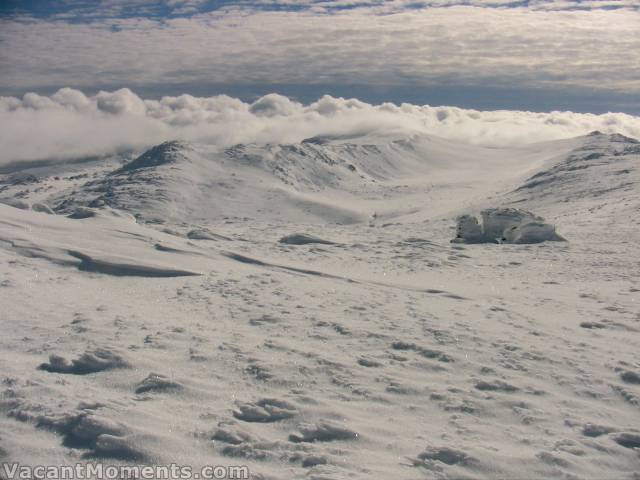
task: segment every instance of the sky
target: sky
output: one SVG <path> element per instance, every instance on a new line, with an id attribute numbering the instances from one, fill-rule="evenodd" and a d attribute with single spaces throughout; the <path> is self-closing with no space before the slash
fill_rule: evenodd
<path id="1" fill-rule="evenodd" d="M 67 86 L 90 96 L 127 87 L 145 100 L 187 94 L 203 98 L 224 94 L 252 103 L 268 93 L 277 93 L 308 105 L 325 95 L 357 99 L 373 104 L 445 105 L 478 110 L 503 109 L 542 112 L 558 110 L 588 113 L 621 112 L 640 115 L 640 0 L 153 0 L 1 0 L 0 5 L 0 95 L 22 98 L 28 91 L 48 96 Z"/>
<path id="2" fill-rule="evenodd" d="M 437 135 L 473 144 L 497 146 L 547 141 L 587 134 L 594 130 L 640 138 L 640 0 L 96 0 L 0 0 L 0 174 L 33 161 L 57 161 L 141 150 L 167 140 L 180 139 L 225 147 L 239 143 L 293 143 L 318 135 Z"/>

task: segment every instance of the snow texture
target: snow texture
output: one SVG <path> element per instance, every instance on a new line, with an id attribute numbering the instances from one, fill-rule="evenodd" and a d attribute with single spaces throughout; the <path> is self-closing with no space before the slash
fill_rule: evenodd
<path id="1" fill-rule="evenodd" d="M 391 479 L 526 478 L 637 479 L 640 438 L 640 215 L 640 150 L 635 139 L 597 132 L 576 138 L 490 149 L 424 134 L 348 133 L 288 143 L 243 143 L 231 147 L 198 142 L 159 144 L 151 149 L 59 164 L 21 164 L 0 178 L 0 459 L 30 465 L 104 461 L 109 464 L 247 465 L 255 478 Z M 296 105 L 262 102 L 252 107 L 264 119 Z M 120 108 L 102 98 L 102 108 Z"/>

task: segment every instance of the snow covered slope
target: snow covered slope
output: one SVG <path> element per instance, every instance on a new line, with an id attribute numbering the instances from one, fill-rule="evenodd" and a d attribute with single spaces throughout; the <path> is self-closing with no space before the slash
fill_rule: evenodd
<path id="1" fill-rule="evenodd" d="M 533 164 L 545 162 L 559 153 L 557 146 L 527 150 L 486 148 L 466 145 L 427 135 L 376 137 L 368 136 L 359 137 L 311 138 L 299 144 L 277 145 L 239 145 L 225 149 L 204 145 L 192 145 L 181 142 L 167 142 L 152 148 L 122 165 L 112 166 L 109 173 L 102 164 L 99 172 L 88 170 L 82 177 L 91 179 L 62 189 L 54 182 L 49 182 L 46 188 L 49 193 L 42 200 L 60 213 L 69 213 L 78 206 L 100 207 L 104 205 L 125 210 L 144 220 L 159 222 L 199 222 L 225 219 L 345 224 L 366 222 L 373 216 L 387 216 L 402 212 L 421 210 L 425 189 L 440 190 L 447 196 L 456 195 L 458 202 L 445 199 L 446 205 L 458 206 L 466 198 L 509 186 Z M 22 195 L 13 188 L 0 196 L 11 198 Z"/>
<path id="2" fill-rule="evenodd" d="M 514 195 L 518 201 L 542 205 L 560 202 L 569 202 L 574 204 L 580 200 L 601 198 L 605 201 L 622 198 L 626 195 L 632 195 L 637 191 L 634 187 L 640 179 L 637 166 L 640 155 L 640 141 L 619 135 L 606 135 L 599 132 L 593 132 L 587 136 L 565 157 L 559 160 L 555 158 L 547 163 L 515 190 Z"/>
<path id="3" fill-rule="evenodd" d="M 316 138 L 294 145 L 240 145 L 229 149 L 179 142 L 165 143 L 137 155 L 30 169 L 5 175 L 0 186 L 0 200 L 20 206 L 0 206 L 0 459 L 31 464 L 66 464 L 99 460 L 111 464 L 247 465 L 256 479 L 480 478 L 638 478 L 640 438 L 640 169 L 639 143 L 632 139 L 595 133 L 586 137 L 503 149 L 468 146 L 431 136 Z M 453 244 L 456 216 L 501 206 L 524 208 L 546 217 L 569 242 L 547 242 L 535 245 Z"/>

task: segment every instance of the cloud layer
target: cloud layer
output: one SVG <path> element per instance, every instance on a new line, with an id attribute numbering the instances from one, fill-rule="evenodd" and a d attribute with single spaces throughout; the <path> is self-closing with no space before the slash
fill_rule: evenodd
<path id="1" fill-rule="evenodd" d="M 506 8 L 524 2 L 502 0 L 432 1 L 282 1 L 222 2 L 220 9 L 184 16 L 101 17 L 79 22 L 72 14 L 41 18 L 22 16 L 0 18 L 0 90 L 17 92 L 69 85 L 89 89 L 126 85 L 134 88 L 149 85 L 257 85 L 296 84 L 309 85 L 404 85 L 414 88 L 436 85 L 471 85 L 552 89 L 572 87 L 640 93 L 640 80 L 637 67 L 640 63 L 640 14 L 636 0 L 532 1 L 528 7 Z M 168 1 L 165 8 L 197 8 L 197 2 Z M 103 2 L 116 13 L 126 2 Z M 138 8 L 148 7 L 148 2 L 141 0 Z"/>
<path id="2" fill-rule="evenodd" d="M 79 90 L 65 88 L 48 97 L 29 92 L 21 98 L 0 96 L 0 143 L 3 147 L 0 157 L 0 164 L 41 159 L 60 159 L 109 154 L 130 149 L 142 149 L 166 140 L 179 139 L 226 146 L 242 143 L 288 143 L 319 135 L 346 134 L 407 135 L 415 133 L 426 133 L 483 145 L 510 145 L 572 137 L 597 130 L 640 138 L 640 118 L 620 113 L 598 115 L 567 112 L 538 113 L 515 111 L 479 111 L 448 107 L 385 104 L 373 105 L 357 100 L 325 96 L 307 106 L 277 94 L 269 94 L 250 104 L 224 95 L 205 98 L 184 95 L 145 101 L 127 88 L 111 92 L 102 91 L 94 96 L 87 96 Z"/>

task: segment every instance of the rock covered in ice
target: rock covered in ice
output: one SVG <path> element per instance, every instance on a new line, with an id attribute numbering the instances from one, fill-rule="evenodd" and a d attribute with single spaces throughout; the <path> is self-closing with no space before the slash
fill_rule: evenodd
<path id="1" fill-rule="evenodd" d="M 482 224 L 481 226 L 476 217 L 466 214 L 457 218 L 457 227 L 456 238 L 451 241 L 455 243 L 501 243 L 524 244 L 540 243 L 546 241 L 566 241 L 556 231 L 554 225 L 545 223 L 544 219 L 528 211 L 512 208 L 491 208 L 481 212 Z"/>
<path id="2" fill-rule="evenodd" d="M 555 226 L 543 222 L 535 221 L 512 227 L 504 231 L 503 243 L 526 244 L 540 243 L 546 241 L 565 241 L 565 239 L 556 233 Z"/>
<path id="3" fill-rule="evenodd" d="M 471 215 L 463 215 L 457 218 L 457 227 L 456 238 L 452 242 L 459 243 L 481 243 L 485 242 L 485 237 L 481 226 L 478 222 L 477 218 Z"/>
<path id="4" fill-rule="evenodd" d="M 491 239 L 502 239 L 504 236 L 504 232 L 514 227 L 517 227 L 525 223 L 540 221 L 544 220 L 528 211 L 512 208 L 491 208 L 481 212 L 484 235 Z"/>

